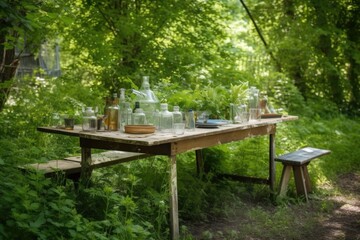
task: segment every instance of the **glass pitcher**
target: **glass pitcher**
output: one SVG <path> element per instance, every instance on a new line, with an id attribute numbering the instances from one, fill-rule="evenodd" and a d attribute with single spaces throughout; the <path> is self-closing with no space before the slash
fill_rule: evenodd
<path id="1" fill-rule="evenodd" d="M 143 79 L 141 87 L 139 91 L 139 92 L 143 94 L 139 95 L 137 100 L 140 102 L 141 107 L 146 115 L 147 123 L 148 124 L 154 125 L 155 123 L 154 115 L 156 111 L 157 108 L 158 110 L 159 101 L 154 92 L 150 89 L 149 76 L 143 76 Z"/>

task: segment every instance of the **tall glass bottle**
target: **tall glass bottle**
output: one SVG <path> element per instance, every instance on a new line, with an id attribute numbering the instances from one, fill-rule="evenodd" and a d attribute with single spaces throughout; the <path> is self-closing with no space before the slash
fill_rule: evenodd
<path id="1" fill-rule="evenodd" d="M 133 112 L 130 106 L 130 104 L 131 103 L 127 102 L 125 104 L 125 116 L 126 114 L 125 121 L 125 125 L 129 125 L 132 124 L 132 112 Z"/>
<path id="2" fill-rule="evenodd" d="M 109 108 L 109 130 L 112 131 L 116 131 L 120 128 L 118 126 L 119 122 L 118 117 L 119 119 L 119 100 L 116 93 L 113 94 L 113 99 L 112 104 Z"/>
<path id="3" fill-rule="evenodd" d="M 120 131 L 124 132 L 124 126 L 128 124 L 128 113 L 129 103 L 126 102 L 125 91 L 125 89 L 123 88 L 120 89 L 119 106 L 119 120 L 118 118 L 119 123 L 119 127 Z M 131 125 L 131 122 L 130 123 Z"/>
<path id="4" fill-rule="evenodd" d="M 249 105 L 248 103 L 249 109 L 250 121 L 258 120 L 259 119 L 261 114 L 261 110 L 259 106 L 259 90 L 255 87 L 250 87 L 249 92 L 248 101 L 249 99 Z"/>
<path id="5" fill-rule="evenodd" d="M 162 103 L 160 107 L 161 108 L 160 117 L 160 131 L 162 132 L 171 133 L 173 129 L 173 116 L 172 112 L 168 111 L 168 104 L 164 103 Z"/>
<path id="6" fill-rule="evenodd" d="M 195 115 L 193 110 L 192 109 L 188 109 L 190 110 L 186 113 L 186 128 L 190 131 L 194 131 L 195 129 Z"/>
<path id="7" fill-rule="evenodd" d="M 159 110 L 157 108 L 154 113 L 154 125 L 157 130 L 160 130 L 160 115 L 161 115 Z"/>

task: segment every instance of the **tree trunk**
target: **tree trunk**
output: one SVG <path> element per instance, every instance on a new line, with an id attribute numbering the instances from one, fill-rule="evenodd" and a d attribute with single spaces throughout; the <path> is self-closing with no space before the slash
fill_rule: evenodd
<path id="1" fill-rule="evenodd" d="M 15 48 L 9 49 L 5 49 L 6 38 L 3 34 L 0 37 L 0 112 L 2 111 L 8 98 L 9 94 L 10 91 L 13 84 L 13 80 L 16 72 L 16 70 L 19 64 L 19 59 L 16 59 L 15 54 Z"/>
<path id="2" fill-rule="evenodd" d="M 298 62 L 296 64 L 292 65 L 287 70 L 289 77 L 294 80 L 294 84 L 301 94 L 305 100 L 307 99 L 308 89 L 306 82 L 303 76 L 304 76 L 304 69 L 307 67 L 302 65 L 297 60 L 297 56 L 293 56 L 294 58 L 294 62 Z M 292 0 L 283 0 L 282 10 L 288 19 L 288 21 L 293 21 L 295 18 L 295 2 Z M 290 28 L 286 30 L 290 31 Z"/>
<path id="3" fill-rule="evenodd" d="M 327 32 L 321 35 L 319 39 L 317 47 L 322 54 L 325 58 L 327 62 L 323 66 L 324 70 L 323 80 L 323 86 L 329 86 L 329 88 L 324 90 L 330 95 L 329 97 L 332 102 L 336 103 L 338 107 L 342 107 L 344 98 L 343 89 L 341 82 L 340 76 L 337 69 L 336 62 L 336 57 L 338 54 L 336 50 L 333 45 L 331 37 L 332 35 L 330 28 L 331 27 L 327 21 L 327 16 L 328 14 L 325 10 L 324 6 L 322 6 L 315 0 L 314 6 L 317 19 L 317 28 L 327 30 Z"/>
<path id="4" fill-rule="evenodd" d="M 349 62 L 349 66 L 347 74 L 350 86 L 350 95 L 349 110 L 351 111 L 358 112 L 360 108 L 360 63 L 356 60 L 356 56 L 359 54 L 359 50 L 356 49 L 357 44 L 360 42 L 360 21 L 358 20 L 360 16 L 360 7 L 356 7 L 350 12 L 350 16 L 345 26 L 346 28 L 346 32 L 349 43 L 348 45 L 349 47 L 345 53 L 345 55 Z"/>

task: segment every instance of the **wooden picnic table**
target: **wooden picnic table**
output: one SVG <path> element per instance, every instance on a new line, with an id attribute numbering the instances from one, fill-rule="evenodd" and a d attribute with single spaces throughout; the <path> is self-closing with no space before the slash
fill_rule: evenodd
<path id="1" fill-rule="evenodd" d="M 274 190 L 275 180 L 275 142 L 276 124 L 283 122 L 297 120 L 297 116 L 286 116 L 286 117 L 262 119 L 242 124 L 229 124 L 215 128 L 197 128 L 193 131 L 185 131 L 185 135 L 175 136 L 170 133 L 155 132 L 154 134 L 129 134 L 118 131 L 108 131 L 86 132 L 82 131 L 80 126 L 75 126 L 74 130 L 67 130 L 59 128 L 49 127 L 38 127 L 38 131 L 65 135 L 79 137 L 81 150 L 81 164 L 82 170 L 81 174 L 82 178 L 90 177 L 91 171 L 91 149 L 117 150 L 129 152 L 144 153 L 154 155 L 163 155 L 169 157 L 170 176 L 169 180 L 170 192 L 170 221 L 171 239 L 178 240 L 179 238 L 178 201 L 177 190 L 177 174 L 176 155 L 188 151 L 195 151 L 198 171 L 202 165 L 202 158 L 201 149 L 257 136 L 265 135 L 269 135 L 269 175 L 267 179 L 251 179 L 263 183 L 268 184 L 271 190 Z M 246 180 L 246 177 L 241 178 Z"/>

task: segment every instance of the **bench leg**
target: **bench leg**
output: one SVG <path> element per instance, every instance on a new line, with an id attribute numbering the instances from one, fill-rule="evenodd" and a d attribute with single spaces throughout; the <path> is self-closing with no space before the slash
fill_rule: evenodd
<path id="1" fill-rule="evenodd" d="M 312 192 L 312 189 L 309 175 L 307 165 L 303 166 L 303 173 L 305 181 L 307 192 L 308 193 Z"/>
<path id="2" fill-rule="evenodd" d="M 281 178 L 279 190 L 279 194 L 281 197 L 285 196 L 287 191 L 288 185 L 290 179 L 292 168 L 292 166 L 288 165 L 283 165 L 282 175 Z"/>
<path id="3" fill-rule="evenodd" d="M 309 185 L 310 184 L 308 179 L 304 178 L 307 174 L 307 178 L 308 178 L 307 167 L 306 165 L 301 165 L 303 166 L 293 166 L 294 175 L 297 193 L 298 194 L 306 195 L 305 196 L 307 202 L 308 200 L 308 196 L 307 185 Z M 306 172 L 305 174 L 303 173 Z"/>

